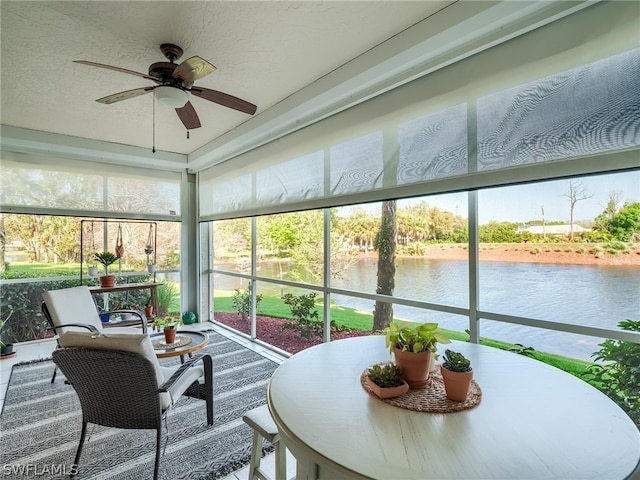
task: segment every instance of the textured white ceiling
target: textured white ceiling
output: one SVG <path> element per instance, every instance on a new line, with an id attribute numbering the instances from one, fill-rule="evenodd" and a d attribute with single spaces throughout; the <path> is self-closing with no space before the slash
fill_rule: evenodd
<path id="1" fill-rule="evenodd" d="M 166 61 L 159 49 L 160 43 L 175 43 L 184 49 L 182 60 L 197 54 L 218 67 L 214 73 L 196 82 L 197 86 L 223 91 L 258 105 L 256 116 L 328 73 L 451 3 L 447 1 L 298 1 L 239 1 L 39 2 L 2 0 L 1 5 L 1 124 L 5 125 L 147 148 L 153 145 L 153 96 L 149 94 L 110 105 L 98 104 L 95 99 L 125 90 L 154 85 L 151 81 L 117 72 L 72 63 L 73 60 L 87 60 L 146 73 L 151 62 Z M 248 120 L 249 116 L 192 96 L 191 101 L 201 120 L 202 128 L 190 131 L 190 139 L 173 109 L 157 106 L 155 116 L 155 145 L 158 150 L 187 154 L 200 148 Z"/>

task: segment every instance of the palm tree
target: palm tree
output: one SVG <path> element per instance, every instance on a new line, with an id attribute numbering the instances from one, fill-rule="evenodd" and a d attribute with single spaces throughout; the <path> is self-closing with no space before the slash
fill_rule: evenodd
<path id="1" fill-rule="evenodd" d="M 377 283 L 376 294 L 393 295 L 395 284 L 395 273 L 396 231 L 396 200 L 391 200 L 382 202 L 381 213 L 381 223 L 380 228 L 376 237 L 375 246 L 378 252 L 378 260 Z M 393 315 L 393 308 L 390 302 L 376 301 L 373 316 L 373 331 L 381 330 L 390 325 Z"/>

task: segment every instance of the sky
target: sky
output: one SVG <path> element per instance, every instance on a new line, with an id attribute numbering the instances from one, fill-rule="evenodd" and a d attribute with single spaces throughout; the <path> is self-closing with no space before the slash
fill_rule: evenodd
<path id="1" fill-rule="evenodd" d="M 570 203 L 568 198 L 563 195 L 568 193 L 568 180 L 558 180 L 547 182 L 517 186 L 486 189 L 479 192 L 478 210 L 479 214 L 479 224 L 485 224 L 492 220 L 524 223 L 531 220 L 542 220 L 542 208 L 544 208 L 544 222 L 560 221 L 569 224 L 570 212 Z M 612 191 L 620 192 L 622 202 L 640 202 L 640 171 L 593 176 L 574 179 L 574 184 L 579 181 L 589 198 L 576 202 L 573 221 L 591 220 L 604 211 Z M 428 204 L 464 217 L 468 218 L 467 193 L 462 193 L 398 200 L 398 208 L 426 200 Z M 379 203 L 370 204 L 367 210 L 379 212 Z M 350 207 L 346 207 L 347 215 Z"/>
<path id="2" fill-rule="evenodd" d="M 484 224 L 491 220 L 515 222 L 525 222 L 531 220 L 541 220 L 543 208 L 545 222 L 558 221 L 569 223 L 570 217 L 570 201 L 567 197 L 569 180 L 558 180 L 550 182 L 485 190 L 480 192 L 478 208 L 480 224 Z M 575 186 L 579 181 L 585 191 L 585 196 L 591 196 L 576 203 L 574 211 L 574 221 L 591 220 L 604 211 L 609 200 L 609 194 L 613 191 L 620 192 L 622 202 L 640 202 L 640 172 L 629 172 L 618 174 L 586 177 L 573 180 Z"/>

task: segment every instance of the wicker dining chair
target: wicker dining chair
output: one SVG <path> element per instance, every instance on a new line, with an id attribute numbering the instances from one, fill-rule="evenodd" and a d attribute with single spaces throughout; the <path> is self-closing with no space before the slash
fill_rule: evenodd
<path id="1" fill-rule="evenodd" d="M 207 425 L 213 425 L 213 362 L 210 354 L 197 355 L 178 367 L 161 367 L 156 358 L 150 338 L 147 334 L 127 334 L 103 332 L 65 332 L 59 339 L 60 347 L 52 353 L 53 360 L 75 390 L 80 401 L 82 413 L 82 426 L 79 443 L 73 465 L 79 465 L 88 423 L 123 429 L 156 429 L 156 443 L 154 479 L 158 478 L 161 448 L 162 422 L 171 408 L 189 387 L 197 386 L 203 394 L 206 405 Z"/>

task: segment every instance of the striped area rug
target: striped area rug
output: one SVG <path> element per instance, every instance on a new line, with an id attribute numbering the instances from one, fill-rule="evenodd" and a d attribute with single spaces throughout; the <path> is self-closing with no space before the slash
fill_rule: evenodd
<path id="1" fill-rule="evenodd" d="M 209 345 L 203 350 L 214 356 L 214 425 L 207 428 L 205 401 L 183 396 L 168 415 L 169 441 L 160 465 L 160 479 L 214 479 L 224 476 L 249 462 L 252 431 L 241 419 L 244 412 L 266 403 L 266 389 L 268 381 L 277 364 L 223 336 L 211 332 Z M 0 422 L 0 476 L 10 478 L 61 478 L 70 473 L 81 430 L 81 410 L 73 387 L 64 383 L 64 378 L 60 372 L 54 384 L 50 383 L 53 367 L 51 360 L 30 364 L 14 366 L 11 377 Z M 95 426 L 90 424 L 79 467 L 77 479 L 141 479 L 152 478 L 155 452 L 155 430 L 125 430 Z M 180 362 L 176 359 L 160 360 L 165 364 Z"/>

